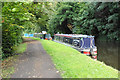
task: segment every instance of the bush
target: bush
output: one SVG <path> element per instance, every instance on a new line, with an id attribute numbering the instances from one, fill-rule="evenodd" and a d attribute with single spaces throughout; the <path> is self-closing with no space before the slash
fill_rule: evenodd
<path id="1" fill-rule="evenodd" d="M 0 61 L 2 58 L 2 49 L 1 51 L 2 47 L 0 47 Z"/>
<path id="2" fill-rule="evenodd" d="M 22 35 L 21 37 L 22 33 L 21 35 L 22 31 L 22 28 L 24 27 L 20 26 L 19 26 L 15 24 L 8 24 L 10 25 L 3 23 L 2 27 L 3 25 L 2 32 L 2 47 L 3 55 L 2 56 L 3 58 L 13 55 L 14 51 L 13 48 L 16 44 L 17 45 L 22 42 Z"/>

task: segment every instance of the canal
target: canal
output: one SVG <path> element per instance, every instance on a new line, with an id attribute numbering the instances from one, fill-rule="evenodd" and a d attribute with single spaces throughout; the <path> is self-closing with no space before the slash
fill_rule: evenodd
<path id="1" fill-rule="evenodd" d="M 96 44 L 98 51 L 98 60 L 105 63 L 106 64 L 113 67 L 113 68 L 120 70 L 120 69 L 118 69 L 118 58 L 119 60 L 118 55 L 118 50 L 120 50 L 119 43 L 120 42 L 98 42 L 100 41 L 96 42 Z"/>

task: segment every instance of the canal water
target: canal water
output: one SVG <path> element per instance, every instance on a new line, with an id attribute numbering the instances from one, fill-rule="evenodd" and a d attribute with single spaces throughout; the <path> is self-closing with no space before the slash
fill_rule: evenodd
<path id="1" fill-rule="evenodd" d="M 106 64 L 113 67 L 114 68 L 119 70 L 118 67 L 118 58 L 119 60 L 118 55 L 118 50 L 120 50 L 119 43 L 120 42 L 96 42 L 97 49 L 98 53 L 98 60 L 105 63 Z"/>

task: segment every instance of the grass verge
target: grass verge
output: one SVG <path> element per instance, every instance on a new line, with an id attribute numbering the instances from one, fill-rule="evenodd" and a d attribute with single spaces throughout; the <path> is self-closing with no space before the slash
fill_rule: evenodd
<path id="1" fill-rule="evenodd" d="M 13 49 L 15 49 L 15 53 L 22 53 L 26 51 L 27 45 L 26 43 L 23 43 L 18 46 Z"/>
<path id="2" fill-rule="evenodd" d="M 20 55 L 15 55 L 10 57 L 9 57 L 3 60 L 2 63 L 2 72 L 1 77 L 4 78 L 10 78 L 10 75 L 14 73 L 14 62 L 17 61 L 17 60 L 19 56 Z M 26 48 L 27 48 L 27 44 L 25 43 L 23 43 L 18 46 L 14 47 L 15 51 L 15 53 L 21 53 L 25 52 Z"/>
<path id="3" fill-rule="evenodd" d="M 40 41 L 42 44 L 44 48 L 47 52 L 52 58 L 53 61 L 56 67 L 60 72 L 63 78 L 118 78 L 118 70 L 111 68 L 113 67 L 108 66 L 103 63 L 99 61 L 96 61 L 85 55 L 70 47 L 66 46 L 62 44 L 57 43 L 52 41 L 45 40 L 41 40 L 37 38 L 31 38 L 35 40 L 40 40 Z"/>

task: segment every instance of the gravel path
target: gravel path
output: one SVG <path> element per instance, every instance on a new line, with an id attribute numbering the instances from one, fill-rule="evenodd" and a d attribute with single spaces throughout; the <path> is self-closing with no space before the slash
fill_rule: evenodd
<path id="1" fill-rule="evenodd" d="M 21 55 L 16 65 L 16 68 L 15 73 L 10 77 L 13 78 L 61 78 L 59 71 L 57 71 L 57 70 L 52 62 L 51 58 L 50 57 L 43 48 L 40 42 L 41 41 L 36 41 L 29 39 L 25 39 L 28 41 L 26 41 L 28 45 L 27 48 L 26 52 L 22 54 L 22 57 Z"/>

